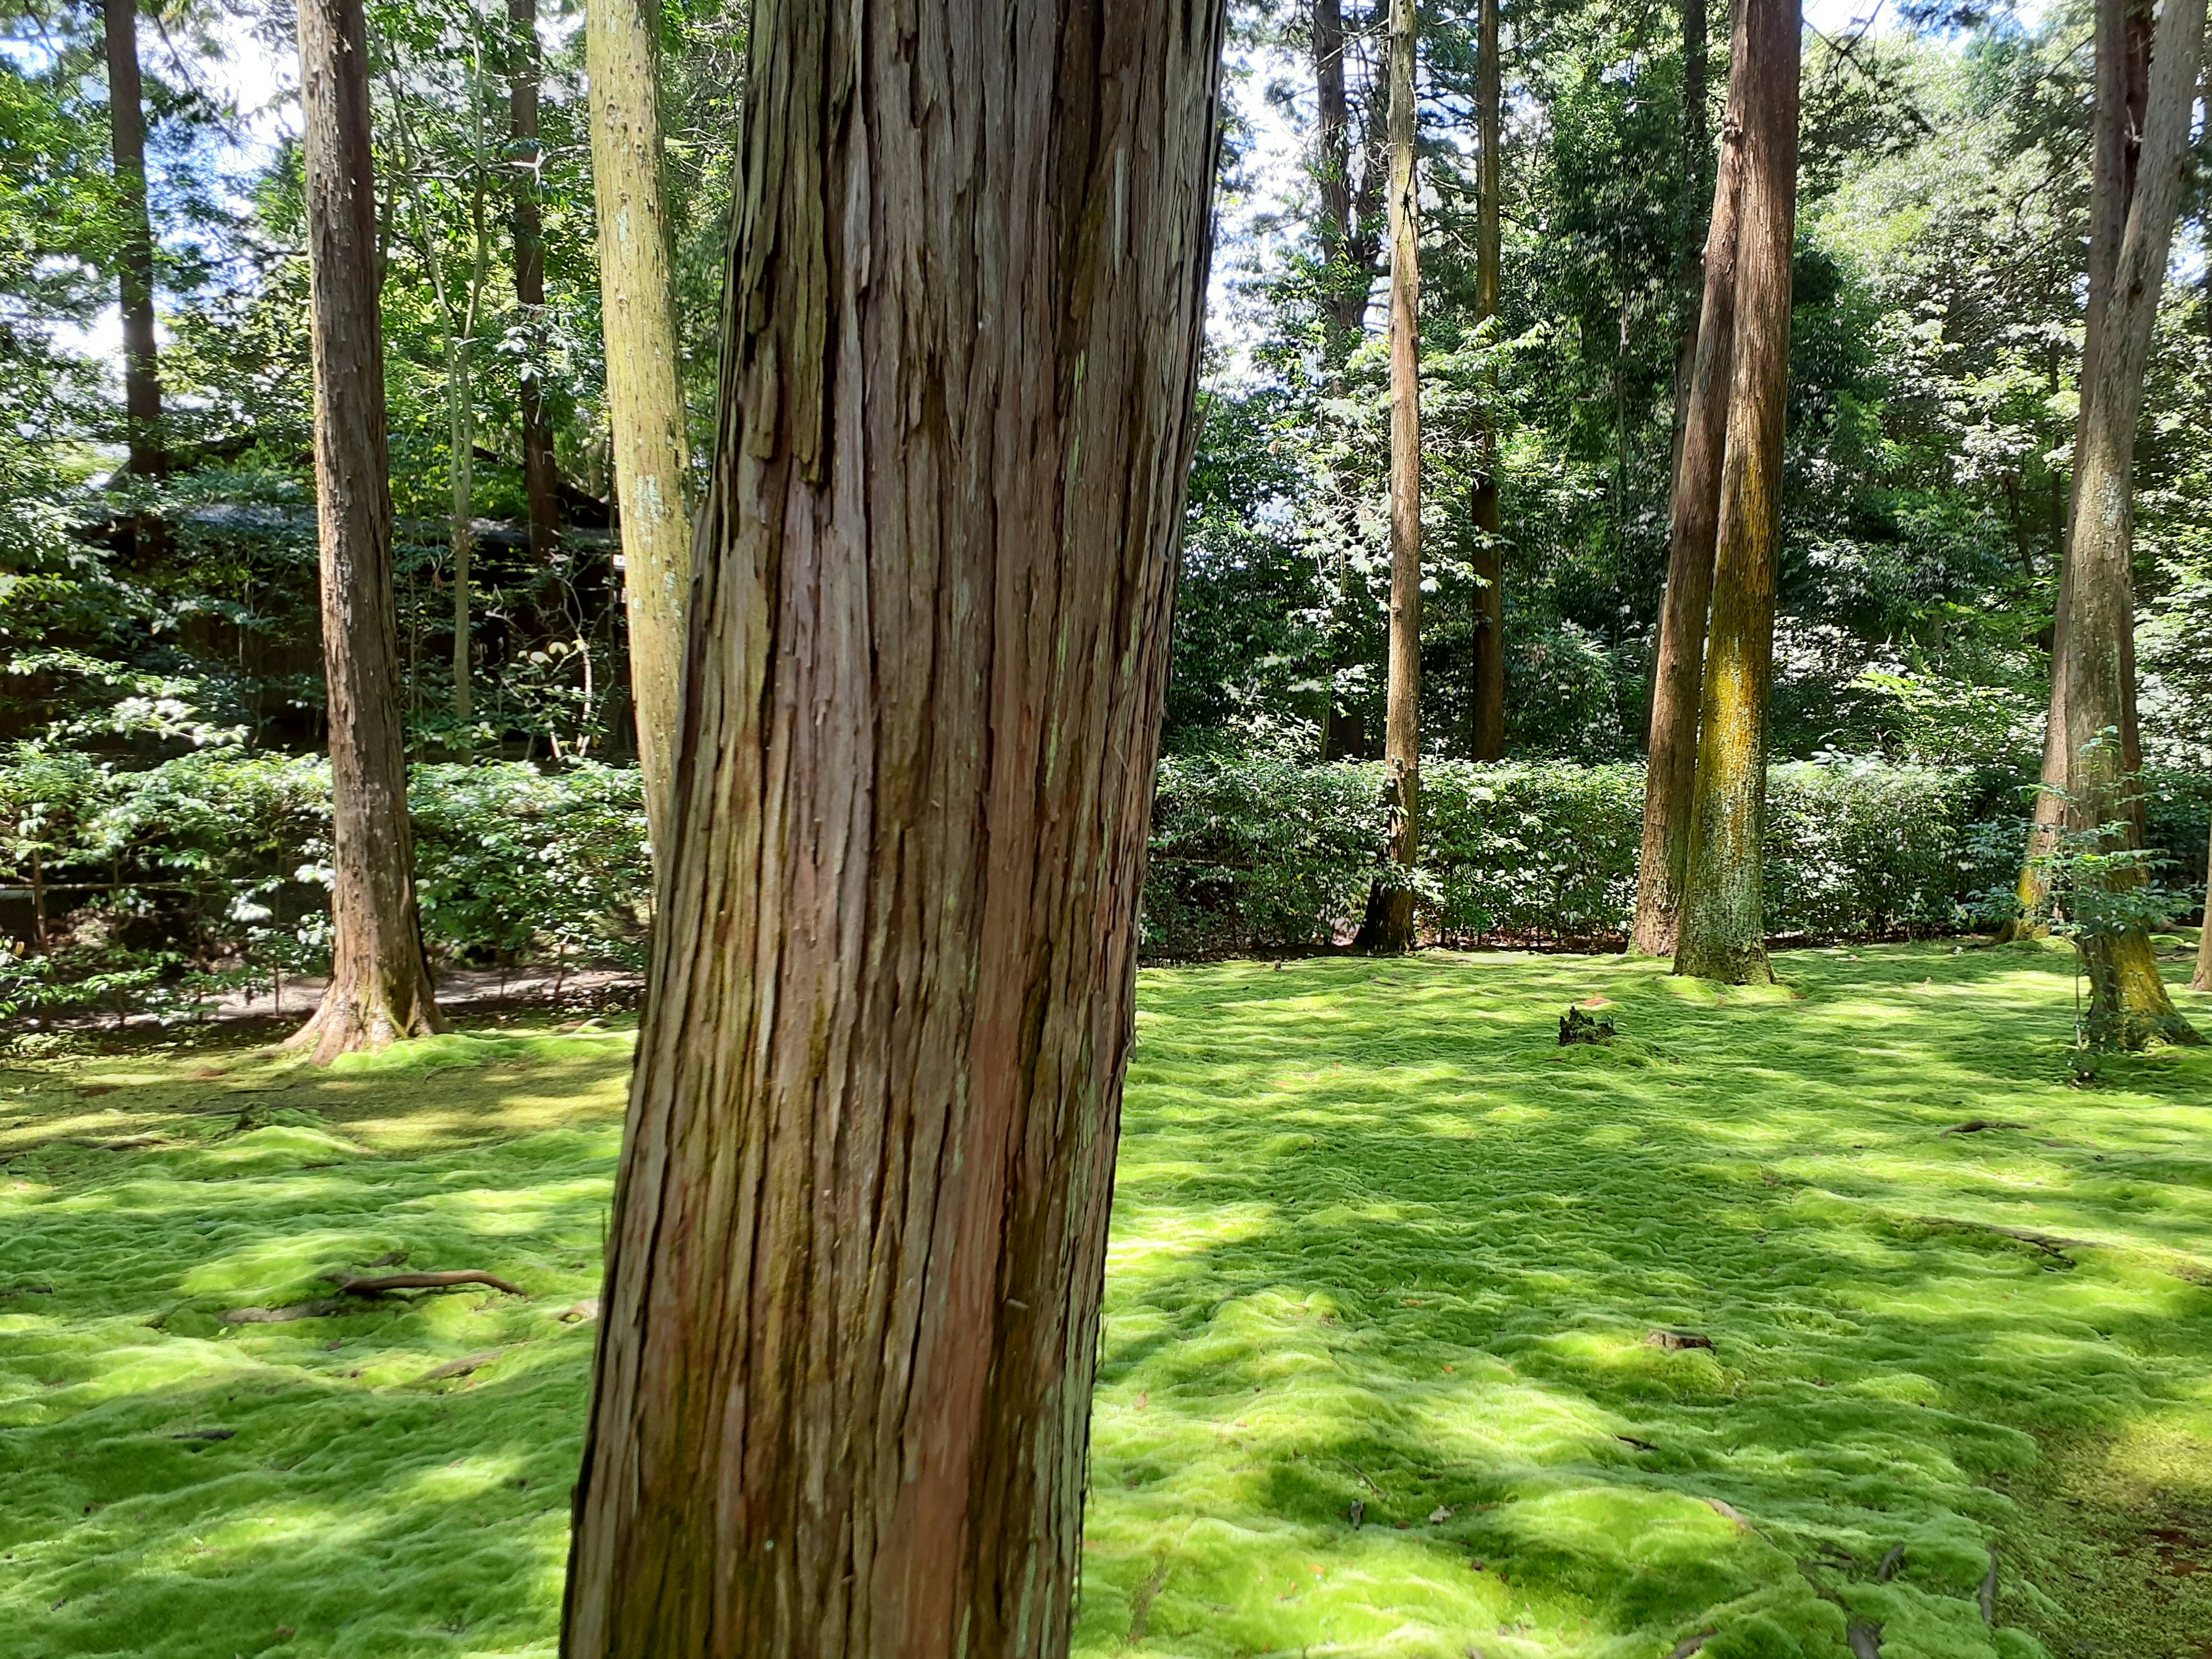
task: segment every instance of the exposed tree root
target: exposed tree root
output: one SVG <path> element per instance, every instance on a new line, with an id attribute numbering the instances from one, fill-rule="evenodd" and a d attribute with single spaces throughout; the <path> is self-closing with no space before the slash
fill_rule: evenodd
<path id="1" fill-rule="evenodd" d="M 1675 1647 L 1668 1656 L 1668 1659 L 1692 1659 L 1717 1633 L 1716 1630 L 1708 1629 L 1687 1638 Z"/>
<path id="2" fill-rule="evenodd" d="M 1885 1583 L 1888 1581 L 1903 1560 L 1905 1553 L 1904 1545 L 1898 1545 L 1892 1547 L 1882 1558 L 1877 1571 L 1876 1583 Z"/>
<path id="3" fill-rule="evenodd" d="M 1941 1137 L 1972 1134 L 1994 1130 L 2026 1130 L 2031 1126 L 2014 1121 L 1974 1118 L 1941 1131 Z"/>
<path id="4" fill-rule="evenodd" d="M 1995 1627 L 1995 1607 L 1999 1571 L 1998 1556 L 1993 1547 L 1990 1550 L 1988 1569 L 1978 1591 L 1980 1609 L 1985 1626 Z"/>
<path id="5" fill-rule="evenodd" d="M 331 1274 L 324 1276 L 344 1294 L 372 1297 L 390 1291 L 407 1289 L 442 1289 L 479 1284 L 519 1297 L 526 1294 L 519 1285 L 478 1269 L 444 1272 L 396 1273 L 377 1277 L 358 1277 L 344 1274 Z"/>
<path id="6" fill-rule="evenodd" d="M 2072 1266 L 2075 1265 L 2068 1250 L 2099 1248 L 2094 1241 L 2069 1238 L 1990 1223 L 1938 1217 L 1917 1217 L 1918 1224 L 1934 1229 L 1990 1233 L 2029 1245 Z"/>
<path id="7" fill-rule="evenodd" d="M 1879 1623 L 1852 1620 L 1847 1626 L 1847 1641 L 1856 1659 L 1881 1659 L 1882 1626 Z"/>

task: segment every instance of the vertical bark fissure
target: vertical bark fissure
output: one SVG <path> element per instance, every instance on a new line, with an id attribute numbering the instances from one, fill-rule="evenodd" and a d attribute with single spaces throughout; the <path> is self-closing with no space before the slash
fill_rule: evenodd
<path id="1" fill-rule="evenodd" d="M 528 344 L 519 389 L 526 505 L 533 560 L 543 568 L 550 564 L 557 547 L 559 531 L 558 473 L 544 374 L 546 364 L 544 252 L 540 199 L 544 156 L 540 138 L 539 101 L 543 60 L 537 32 L 538 0 L 508 0 L 510 30 L 510 161 L 514 182 L 512 227 L 515 296 Z"/>
<path id="2" fill-rule="evenodd" d="M 101 10 L 107 71 L 113 180 L 123 228 L 118 261 L 129 469 L 134 474 L 149 478 L 162 477 L 168 466 L 162 434 L 162 393 L 159 376 L 155 302 L 155 268 L 146 162 L 142 76 L 137 51 L 136 0 L 102 0 Z"/>
<path id="3" fill-rule="evenodd" d="M 1698 322 L 1691 337 L 1692 362 L 1681 404 L 1683 412 L 1670 504 L 1668 568 L 1662 611 L 1647 750 L 1644 812 L 1632 949 L 1656 956 L 1672 956 L 1677 946 L 1690 839 L 1706 634 L 1714 581 L 1715 554 L 1734 366 L 1739 207 L 1743 163 L 1743 88 L 1753 66 L 1745 38 L 1748 7 L 1739 3 L 1732 32 L 1730 83 L 1704 257 L 1704 287 Z"/>
<path id="4" fill-rule="evenodd" d="M 678 332 L 659 111 L 659 8 L 653 0 L 587 0 L 586 27 L 610 427 L 618 503 L 633 706 L 652 845 L 665 859 L 673 831 L 673 769 L 683 682 L 684 615 L 690 571 L 690 456 Z"/>
<path id="5" fill-rule="evenodd" d="M 333 810 L 332 957 L 329 985 L 316 1014 L 290 1041 L 320 1063 L 344 1051 L 443 1030 L 423 951 L 416 898 L 398 690 L 388 461 L 365 28 L 361 0 L 300 0 L 298 27 L 301 67 L 303 179 L 307 231 L 321 604 Z"/>
<path id="6" fill-rule="evenodd" d="M 1738 983 L 1771 981 L 1764 941 L 1763 870 L 1767 729 L 1790 331 L 1802 24 L 1796 0 L 1739 0 L 1743 20 L 1741 171 L 1737 191 L 1736 287 L 1725 443 L 1716 531 L 1712 594 L 1700 691 L 1690 832 L 1679 924 L 1676 972 Z"/>
<path id="7" fill-rule="evenodd" d="M 2065 828 L 2079 844 L 2125 853 L 2142 849 L 2144 829 L 2135 717 L 2132 572 L 2133 465 L 2147 366 L 2178 209 L 2189 171 L 2189 147 L 2206 0 L 2166 0 L 2150 59 L 2136 168 L 2092 361 L 2086 351 L 2063 629 L 2063 725 Z M 2172 1006 L 2143 920 L 2118 914 L 2101 926 L 2087 916 L 2077 939 L 2092 990 L 2085 1036 L 2094 1045 L 2136 1048 L 2154 1041 L 2197 1042 L 2199 1037 Z M 2148 880 L 2139 866 L 2124 866 L 2111 878 L 2101 903 L 2115 903 Z"/>
<path id="8" fill-rule="evenodd" d="M 1472 647 L 1470 754 L 1475 761 L 1499 761 L 1504 754 L 1504 658 L 1503 563 L 1498 472 L 1498 445 L 1493 415 L 1486 409 L 1480 434 L 1481 470 L 1471 493 L 1470 516 L 1475 539 L 1472 564 L 1476 583 Z M 1481 0 L 1479 15 L 1477 276 L 1475 312 L 1478 326 L 1497 318 L 1501 300 L 1502 73 L 1499 38 L 1499 0 Z M 1495 377 L 1485 376 L 1485 394 L 1495 398 Z"/>
<path id="9" fill-rule="evenodd" d="M 616 1215 L 564 1621 L 566 1655 L 1056 1656 L 1065 1652 L 1079 1563 L 1081 1492 L 1118 1101 L 1132 1019 L 1134 938 L 1200 336 L 1222 20 L 1218 7 L 934 0 L 905 22 L 768 0 L 754 13 L 714 458 L 699 526 L 675 808 Z"/>

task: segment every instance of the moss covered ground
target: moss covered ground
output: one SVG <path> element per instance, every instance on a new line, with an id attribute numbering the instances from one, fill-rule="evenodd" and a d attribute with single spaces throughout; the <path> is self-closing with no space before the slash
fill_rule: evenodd
<path id="1" fill-rule="evenodd" d="M 1845 1657 L 1854 1621 L 1893 1659 L 2212 1656 L 2212 1054 L 2172 1051 L 2073 1077 L 2069 961 L 2035 949 L 1956 952 L 1946 945 L 1792 952 L 1786 992 L 1723 992 L 1616 958 L 1431 956 L 1148 971 L 1128 1094 L 1097 1407 L 1079 1652 L 1086 1656 L 1407 1655 L 1664 1659 L 1708 1632 L 1704 1655 Z M 550 1022 L 480 1028 L 318 1073 L 221 1035 L 110 1054 L 9 1060 L 0 1092 L 0 1656 L 481 1656 L 551 1653 L 629 1035 Z M 483 1268 L 522 1289 L 404 1292 L 296 1321 L 234 1322 L 226 1314 L 330 1301 L 326 1273 Z M 1598 1002 L 1623 1033 L 1609 1048 L 1557 1046 L 1557 1018 L 1570 1002 Z"/>

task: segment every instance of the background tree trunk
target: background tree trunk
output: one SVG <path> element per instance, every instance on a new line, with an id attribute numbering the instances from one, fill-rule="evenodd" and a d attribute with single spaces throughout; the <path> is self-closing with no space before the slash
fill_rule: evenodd
<path id="1" fill-rule="evenodd" d="M 1504 750 L 1504 643 L 1503 628 L 1503 565 L 1497 471 L 1498 447 L 1492 419 L 1486 411 L 1480 437 L 1483 469 L 1473 489 L 1469 512 L 1477 539 L 1472 562 L 1478 582 L 1473 634 L 1471 757 L 1477 761 L 1502 760 Z M 1479 143 L 1476 317 L 1478 325 L 1498 315 L 1500 295 L 1500 192 L 1502 185 L 1502 64 L 1499 58 L 1499 0 L 1481 0 L 1479 23 L 1478 140 Z M 1495 379 L 1486 378 L 1486 389 L 1494 391 Z"/>
<path id="2" fill-rule="evenodd" d="M 155 304 L 155 257 L 144 153 L 145 134 L 141 73 L 137 52 L 136 0 L 102 0 L 104 41 L 107 68 L 113 179 L 122 222 L 118 267 L 129 470 L 142 477 L 160 477 L 168 470 L 162 431 L 162 394 L 159 378 Z"/>
<path id="3" fill-rule="evenodd" d="M 653 847 L 664 858 L 673 840 L 673 763 L 678 740 L 684 656 L 684 611 L 690 578 L 690 462 L 675 304 L 659 112 L 659 8 L 653 0 L 587 0 L 586 28 L 609 414 L 620 515 L 633 708 Z"/>
<path id="4" fill-rule="evenodd" d="M 2167 0 L 2154 44 L 2139 159 L 2092 363 L 2086 360 L 2077 444 L 2066 616 L 2063 704 L 2066 828 L 2076 836 L 2099 836 L 2108 846 L 2140 850 L 2143 823 L 2134 712 L 2132 582 L 2133 460 L 2147 366 L 2175 218 L 2187 177 L 2189 147 L 2206 0 Z M 2091 929 L 2078 937 L 2091 991 L 2087 1036 L 2097 1046 L 2138 1048 L 2155 1040 L 2197 1042 L 2197 1034 L 2172 1009 L 2146 927 L 2137 922 L 2118 930 Z M 2139 870 L 2118 878 L 2130 887 L 2148 879 Z"/>
<path id="5" fill-rule="evenodd" d="M 333 801 L 332 961 L 330 984 L 317 1012 L 290 1041 L 319 1063 L 346 1051 L 442 1030 L 422 947 L 414 888 L 412 847 L 398 697 L 390 497 L 365 31 L 361 0 L 301 0 L 299 9 L 305 204 L 307 231 L 321 594 Z"/>
<path id="6" fill-rule="evenodd" d="M 2212 876 L 2209 876 L 2205 905 L 2200 917 L 2200 938 L 2191 989 L 2200 992 L 2212 992 Z"/>
<path id="7" fill-rule="evenodd" d="M 1732 43 L 1730 87 L 1705 253 L 1701 314 L 1689 340 L 1694 356 L 1684 396 L 1670 508 L 1669 565 L 1661 617 L 1648 747 L 1644 827 L 1631 949 L 1655 956 L 1671 956 L 1676 950 L 1690 838 L 1706 633 L 1714 580 L 1715 550 L 1734 360 L 1738 217 L 1743 160 L 1743 82 L 1751 68 L 1744 36 L 1746 7 L 1738 5 Z"/>
<path id="8" fill-rule="evenodd" d="M 1742 90 L 1735 301 L 1728 419 L 1717 528 L 1713 591 L 1700 698 L 1691 829 L 1680 918 L 1676 972 L 1735 983 L 1771 981 L 1764 942 L 1763 867 L 1766 744 L 1790 328 L 1802 24 L 1797 0 L 1738 0 L 1744 23 Z"/>
<path id="9" fill-rule="evenodd" d="M 514 170 L 513 237 L 516 299 L 529 337 L 528 368 L 519 387 L 526 504 L 533 560 L 543 568 L 550 564 L 559 540 L 559 507 L 557 465 L 542 371 L 545 362 L 544 246 L 540 200 L 542 159 L 538 106 L 542 67 L 537 30 L 537 0 L 508 0 L 511 40 L 510 96 L 511 165 Z"/>
<path id="10" fill-rule="evenodd" d="M 1419 738 L 1421 606 L 1421 504 L 1419 221 L 1415 144 L 1416 0 L 1392 0 L 1389 37 L 1390 404 L 1389 532 L 1392 556 L 1384 763 L 1392 805 L 1391 861 L 1408 875 L 1418 864 L 1419 840 Z M 1406 951 L 1413 942 L 1414 892 L 1403 884 L 1378 891 L 1372 911 L 1371 948 L 1387 951 Z"/>
<path id="11" fill-rule="evenodd" d="M 2154 21 L 2151 0 L 2097 0 L 2094 19 L 2095 83 L 2091 151 L 2090 231 L 2087 255 L 2083 369 L 2080 383 L 2084 398 L 2097 370 L 2124 232 L 2135 191 L 2148 90 L 2148 68 Z M 2057 548 L 2056 598 L 2050 659 L 2051 695 L 2039 788 L 2022 868 L 2016 885 L 2017 915 L 1999 931 L 1999 941 L 2047 933 L 2048 882 L 2046 866 L 2065 817 L 2067 691 L 2074 562 L 2069 544 L 2062 539 Z M 2077 416 L 2066 518 L 2070 525 L 2078 496 L 2087 424 Z M 2131 686 L 2129 727 L 2133 727 Z"/>
<path id="12" fill-rule="evenodd" d="M 677 805 L 617 1203 L 563 1621 L 568 1659 L 997 1658 L 1064 1653 L 1079 1575 L 1083 1483 L 1120 1092 L 1132 1026 L 1135 934 L 1189 459 L 1218 120 L 1219 5 L 933 0 L 908 29 L 816 4 L 763 4 L 753 14 L 716 447 L 700 533 Z"/>

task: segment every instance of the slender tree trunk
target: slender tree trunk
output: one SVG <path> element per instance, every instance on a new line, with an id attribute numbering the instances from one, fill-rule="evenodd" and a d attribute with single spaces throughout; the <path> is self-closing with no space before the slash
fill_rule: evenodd
<path id="1" fill-rule="evenodd" d="M 1504 750 L 1504 643 L 1503 629 L 1503 563 L 1498 484 L 1498 440 L 1492 416 L 1484 413 L 1480 437 L 1483 468 L 1473 489 L 1469 512 L 1477 539 L 1472 563 L 1477 583 L 1473 644 L 1471 757 L 1478 761 L 1502 760 Z M 1476 311 L 1478 325 L 1497 316 L 1500 301 L 1500 193 L 1502 184 L 1502 66 L 1499 52 L 1499 0 L 1480 0 L 1479 30 L 1478 137 L 1479 140 Z M 1486 376 L 1486 392 L 1494 396 L 1495 380 Z"/>
<path id="2" fill-rule="evenodd" d="M 1340 0 L 1313 0 L 1310 29 L 1316 88 L 1318 153 L 1315 167 L 1322 208 L 1321 240 L 1328 267 L 1322 304 L 1333 352 L 1340 356 L 1358 340 L 1363 327 L 1382 249 L 1375 227 L 1382 181 L 1375 164 L 1372 127 L 1361 136 L 1362 171 L 1356 188 L 1352 165 L 1354 147 L 1345 66 L 1346 37 Z"/>
<path id="3" fill-rule="evenodd" d="M 1671 956 L 1676 949 L 1690 842 L 1706 632 L 1713 589 L 1716 542 L 1734 367 L 1739 207 L 1743 164 L 1743 88 L 1753 67 L 1744 36 L 1748 5 L 1738 3 L 1731 54 L 1731 80 L 1705 253 L 1701 315 L 1690 339 L 1695 354 L 1685 394 L 1670 507 L 1669 566 L 1662 612 L 1648 746 L 1644 828 L 1632 949 L 1655 956 Z"/>
<path id="4" fill-rule="evenodd" d="M 700 528 L 677 805 L 616 1205 L 563 1623 L 567 1659 L 1012 1659 L 1065 1654 L 1079 1569 L 1083 1485 L 1120 1092 L 1131 1035 L 1136 923 L 1190 452 L 1218 126 L 1221 7 L 1149 1 L 928 0 L 893 27 L 845 7 L 768 3 L 753 12 L 714 470 Z"/>
<path id="5" fill-rule="evenodd" d="M 528 366 L 519 387 L 526 502 L 532 557 L 541 568 L 551 563 L 559 538 L 558 477 L 553 436 L 542 372 L 544 365 L 544 252 L 540 203 L 542 154 L 538 106 L 542 67 L 537 30 L 538 0 L 507 0 L 512 36 L 510 46 L 510 163 L 514 171 L 513 235 L 516 298 L 529 338 Z"/>
<path id="6" fill-rule="evenodd" d="M 2145 122 L 2154 15 L 2149 0 L 2099 0 L 2094 11 L 2095 97 L 2092 124 L 2090 234 L 2087 245 L 2083 367 L 2080 385 L 2084 403 L 2100 360 L 2124 226 L 2134 195 Z M 2065 817 L 2067 696 L 2074 568 L 2069 535 L 2056 550 L 2058 586 L 2050 657 L 2051 688 L 2038 791 L 2024 863 L 2016 884 L 2017 915 L 1998 932 L 1999 942 L 2047 933 L 2048 862 Z M 2069 525 L 2076 510 L 2087 425 L 2077 417 L 2066 514 Z"/>
<path id="7" fill-rule="evenodd" d="M 2200 938 L 2191 989 L 2200 992 L 2212 992 L 2212 854 L 2208 854 L 2208 882 L 2206 901 L 2200 916 Z"/>
<path id="8" fill-rule="evenodd" d="M 1389 37 L 1390 410 L 1389 530 L 1392 557 L 1384 760 L 1392 823 L 1390 857 L 1401 877 L 1389 885 L 1378 885 L 1369 906 L 1369 949 L 1401 952 L 1413 945 L 1414 892 L 1407 880 L 1419 860 L 1419 721 L 1421 588 L 1419 223 L 1415 144 L 1416 0 L 1392 0 Z"/>
<path id="9" fill-rule="evenodd" d="M 315 394 L 314 445 L 333 815 L 332 960 L 330 983 L 317 1012 L 290 1042 L 322 1063 L 343 1052 L 443 1029 L 422 948 L 416 898 L 398 694 L 388 468 L 366 43 L 362 0 L 301 0 L 299 9 L 305 199 L 310 274 L 310 331 Z"/>
<path id="10" fill-rule="evenodd" d="M 2140 850 L 2144 824 L 2134 720 L 2132 570 L 2133 461 L 2148 362 L 2177 211 L 2188 175 L 2191 131 L 2206 0 L 2166 0 L 2151 60 L 2139 159 L 2092 365 L 2086 362 L 2076 460 L 2064 666 L 2065 827 L 2076 836 L 2098 836 L 2111 847 Z M 2197 1042 L 2197 1035 L 2172 1009 L 2146 927 L 2139 923 L 2118 929 L 2089 928 L 2078 937 L 2091 991 L 2086 1035 L 2095 1046 L 2139 1048 L 2154 1041 Z M 2146 878 L 2135 870 L 2120 878 L 2133 886 Z"/>
<path id="11" fill-rule="evenodd" d="M 664 856 L 672 840 L 673 762 L 678 741 L 684 642 L 684 614 L 690 568 L 690 466 L 663 167 L 659 78 L 659 7 L 654 0 L 587 0 L 586 28 L 610 423 L 620 510 L 632 700 L 652 844 Z"/>
<path id="12" fill-rule="evenodd" d="M 456 319 L 441 276 L 438 282 L 441 306 L 447 318 L 448 385 L 451 448 L 453 713 L 461 722 L 471 719 L 472 639 L 471 566 L 473 546 L 473 463 L 477 426 L 473 402 L 472 356 L 488 272 L 489 248 L 483 172 L 480 164 L 476 170 L 472 205 L 472 261 L 465 309 Z M 441 270 L 426 232 L 425 258 L 434 274 Z"/>
<path id="13" fill-rule="evenodd" d="M 123 225 L 118 264 L 129 469 L 140 477 L 160 477 L 168 470 L 162 434 L 162 394 L 159 378 L 155 305 L 155 257 L 144 153 L 145 135 L 141 71 L 137 49 L 137 0 L 101 0 L 108 82 L 113 179 Z"/>
<path id="14" fill-rule="evenodd" d="M 1683 61 L 1682 156 L 1683 176 L 1692 199 L 1701 192 L 1711 161 L 1708 152 L 1707 114 L 1708 82 L 1708 33 L 1707 0 L 1678 0 Z M 1679 341 L 1674 381 L 1674 399 L 1670 436 L 1670 478 L 1679 473 L 1686 436 L 1700 327 L 1700 260 L 1693 230 L 1685 237 L 1679 271 L 1686 313 Z"/>
<path id="15" fill-rule="evenodd" d="M 1719 498 L 1712 599 L 1702 682 L 1690 835 L 1679 927 L 1676 972 L 1736 983 L 1771 981 L 1764 940 L 1762 847 L 1765 804 L 1766 745 L 1790 329 L 1802 27 L 1798 0 L 1737 0 L 1742 15 L 1741 137 L 1736 232 L 1736 298 L 1726 439 Z"/>

